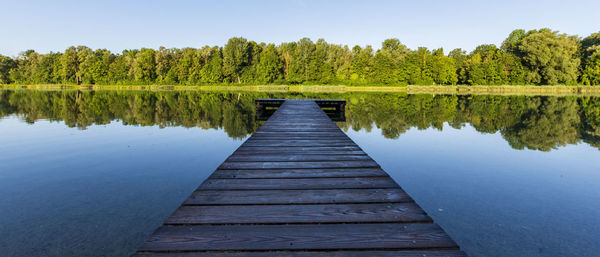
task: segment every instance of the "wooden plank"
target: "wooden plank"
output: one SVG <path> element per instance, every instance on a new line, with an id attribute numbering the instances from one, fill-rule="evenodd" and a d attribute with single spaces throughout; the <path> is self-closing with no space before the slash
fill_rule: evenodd
<path id="1" fill-rule="evenodd" d="M 246 190 L 242 191 L 234 190 L 220 190 L 216 191 L 210 190 L 199 190 L 194 192 L 189 198 L 185 200 L 184 205 L 222 205 L 245 204 L 312 204 L 353 203 L 394 203 L 409 202 L 413 200 L 401 189 L 397 187 L 396 188 L 376 189 L 318 189 L 282 190 Z"/>
<path id="2" fill-rule="evenodd" d="M 312 124 L 326 126 L 332 126 L 331 119 L 327 116 L 318 116 L 298 114 L 284 114 L 288 115 L 298 116 L 294 118 L 288 118 L 281 115 L 274 115 L 272 118 L 265 122 L 265 124 L 272 125 L 274 124 L 288 126 L 298 124 Z"/>
<path id="3" fill-rule="evenodd" d="M 290 257 L 464 257 L 468 256 L 464 252 L 457 250 L 405 250 L 393 251 L 389 250 L 375 251 L 357 251 L 340 250 L 336 251 L 269 251 L 247 252 L 190 252 L 168 253 L 138 253 L 131 256 L 138 257 L 214 257 Z"/>
<path id="4" fill-rule="evenodd" d="M 334 131 L 306 132 L 288 132 L 266 131 L 257 131 L 251 136 L 254 137 L 309 137 L 313 136 L 318 137 L 316 136 L 323 137 L 347 137 L 346 135 L 341 133 L 341 132 Z"/>
<path id="5" fill-rule="evenodd" d="M 302 120 L 282 120 L 271 122 L 264 123 L 265 127 L 264 129 L 276 126 L 286 128 L 300 128 L 298 129 L 305 128 L 339 128 L 335 123 L 331 123 L 331 119 L 327 118 L 327 122 L 315 120 L 311 118 L 306 118 Z"/>
<path id="6" fill-rule="evenodd" d="M 246 145 L 254 143 L 267 144 L 292 144 L 290 145 L 299 144 L 315 143 L 324 144 L 329 144 L 329 145 L 341 143 L 345 145 L 356 145 L 351 139 L 347 138 L 315 138 L 307 140 L 305 139 L 256 139 L 250 138 L 243 144 Z"/>
<path id="7" fill-rule="evenodd" d="M 291 132 L 281 131 L 262 131 L 260 134 L 258 131 L 250 138 L 272 138 L 291 137 L 308 138 L 306 137 L 327 138 L 333 138 L 331 139 L 341 138 L 350 139 L 343 132 L 339 131 L 340 132 L 332 131 L 318 131 L 314 132 L 309 130 L 310 131 L 306 131 L 298 130 L 296 132 L 290 131 Z"/>
<path id="8" fill-rule="evenodd" d="M 368 160 L 372 160 L 369 156 L 364 154 L 356 155 L 352 155 L 348 154 L 344 155 L 319 155 L 311 154 L 307 155 L 301 154 L 281 154 L 249 155 L 245 155 L 242 154 L 238 155 L 233 155 L 228 158 L 225 162 L 279 162 L 284 161 L 288 162 L 295 161 L 293 162 L 304 161 L 347 161 Z"/>
<path id="9" fill-rule="evenodd" d="M 315 129 L 324 128 L 329 128 L 333 129 L 336 128 L 340 129 L 333 123 L 327 123 L 316 121 L 307 122 L 297 121 L 285 121 L 281 120 L 283 121 L 273 122 L 269 122 L 264 124 L 264 128 L 260 127 L 263 129 L 267 129 L 271 127 L 288 128 L 300 129 L 311 128 Z"/>
<path id="10" fill-rule="evenodd" d="M 280 152 L 293 151 L 311 152 L 324 151 L 362 151 L 361 147 L 355 146 L 285 146 L 271 147 L 267 148 L 258 146 L 253 146 L 241 145 L 236 152 L 248 151 L 255 152 L 261 152 L 276 151 Z"/>
<path id="11" fill-rule="evenodd" d="M 283 110 L 272 115 L 272 117 L 266 122 L 279 122 L 283 120 L 288 121 L 304 121 L 302 122 L 319 121 L 329 124 L 330 120 L 328 120 L 328 116 L 321 113 L 316 113 L 317 110 L 306 110 L 309 112 L 304 112 L 296 110 Z"/>
<path id="12" fill-rule="evenodd" d="M 290 136 L 313 135 L 327 135 L 325 136 L 333 135 L 337 136 L 341 135 L 344 136 L 348 136 L 344 133 L 336 126 L 335 129 L 327 129 L 324 131 L 291 131 L 293 132 L 278 131 L 268 130 L 261 126 L 256 132 L 251 135 L 256 136 L 276 136 L 281 135 Z M 272 128 L 275 129 L 275 127 Z"/>
<path id="13" fill-rule="evenodd" d="M 261 127 L 257 132 L 269 132 L 292 133 L 299 133 L 303 132 L 307 133 L 314 132 L 339 132 L 340 128 L 334 125 L 330 126 L 317 126 L 313 127 L 305 126 L 296 126 L 292 127 L 282 126 L 278 126 L 262 125 L 265 127 Z"/>
<path id="14" fill-rule="evenodd" d="M 305 116 L 305 117 L 300 116 L 294 119 L 281 118 L 273 117 L 275 118 L 268 121 L 264 123 L 267 125 L 280 125 L 288 127 L 296 125 L 312 125 L 322 127 L 327 127 L 327 126 L 331 127 L 335 126 L 327 116 L 322 118 L 310 117 Z"/>
<path id="15" fill-rule="evenodd" d="M 338 131 L 341 129 L 335 124 L 330 121 L 328 121 L 332 123 L 328 123 L 314 124 L 315 125 L 309 127 L 305 126 L 299 127 L 301 126 L 294 126 L 290 123 L 286 123 L 266 122 L 258 129 L 262 131 L 267 130 L 283 130 L 287 129 L 298 130 L 306 129 L 313 130 L 327 130 L 324 132 L 331 131 Z"/>
<path id="16" fill-rule="evenodd" d="M 244 205 L 222 206 L 183 206 L 177 209 L 164 223 L 168 225 L 233 224 L 272 224 L 325 223 L 378 222 L 432 222 L 431 218 L 415 203 L 390 203 L 386 204 L 330 204 L 308 205 Z"/>
<path id="17" fill-rule="evenodd" d="M 208 179 L 204 181 L 198 189 L 211 190 L 245 190 L 268 189 L 325 189 L 358 188 L 394 188 L 399 186 L 390 178 L 388 177 L 355 177 L 351 178 L 317 178 L 295 179 Z"/>
<path id="18" fill-rule="evenodd" d="M 295 131 L 264 131 L 261 133 L 255 132 L 251 138 L 252 139 L 278 139 L 283 138 L 284 140 L 287 138 L 299 138 L 303 139 L 307 138 L 326 139 L 349 139 L 349 137 L 341 132 L 329 131 L 312 131 L 310 130 L 306 131 L 300 130 Z"/>
<path id="19" fill-rule="evenodd" d="M 343 146 L 355 146 L 354 142 L 349 141 L 345 142 L 322 142 L 312 141 L 304 142 L 300 141 L 296 142 L 278 142 L 276 141 L 272 142 L 250 141 L 246 141 L 242 146 L 249 146 L 272 147 L 320 147 Z"/>
<path id="20" fill-rule="evenodd" d="M 380 167 L 377 163 L 372 160 L 359 160 L 355 161 L 297 161 L 293 162 L 281 161 L 273 161 L 269 162 L 265 161 L 247 162 L 225 162 L 219 166 L 219 169 L 281 169 L 288 168 L 292 169 L 301 168 L 312 168 L 310 169 L 319 168 L 365 168 Z"/>
<path id="21" fill-rule="evenodd" d="M 306 131 L 325 132 L 340 131 L 340 128 L 336 125 L 332 123 L 333 124 L 322 125 L 318 125 L 307 127 L 309 126 L 290 126 L 290 124 L 285 125 L 277 124 L 264 124 L 260 127 L 258 131 L 278 131 L 285 132 L 289 130 L 291 132 L 297 131 L 300 132 Z"/>
<path id="22" fill-rule="evenodd" d="M 453 240 L 438 226 L 434 224 L 402 224 L 392 223 L 390 224 L 328 224 L 306 225 L 267 225 L 221 226 L 165 226 L 158 228 L 150 238 L 140 246 L 139 251 L 192 251 L 215 250 L 251 250 L 324 249 L 394 249 L 453 248 L 457 246 Z"/>
<path id="23" fill-rule="evenodd" d="M 296 150 L 293 148 L 285 148 L 281 147 L 266 149 L 258 149 L 254 147 L 252 148 L 245 148 L 239 149 L 234 152 L 234 155 L 249 155 L 272 154 L 290 154 L 313 155 L 340 155 L 344 154 L 355 155 L 367 154 L 361 150 L 346 150 L 332 151 L 322 150 L 316 151 L 306 150 L 304 151 Z"/>
<path id="24" fill-rule="evenodd" d="M 322 132 L 333 132 L 338 131 L 341 129 L 339 127 L 323 128 L 302 128 L 294 127 L 286 128 L 278 126 L 272 127 L 267 127 L 263 128 L 261 125 L 261 128 L 256 132 L 270 132 L 277 133 L 275 132 L 288 133 L 301 133 Z"/>
<path id="25" fill-rule="evenodd" d="M 340 168 L 338 169 L 270 169 L 266 170 L 258 169 L 246 170 L 242 169 L 238 170 L 217 170 L 209 177 L 213 179 L 222 178 L 229 178 L 231 179 L 236 178 L 240 179 L 257 178 L 294 178 L 319 177 L 323 178 L 328 177 L 369 177 L 382 176 L 386 177 L 389 175 L 379 168 Z"/>
<path id="26" fill-rule="evenodd" d="M 280 136 L 254 136 L 253 135 L 252 140 L 345 140 L 349 139 L 345 136 L 325 136 L 313 135 L 293 136 L 289 135 L 289 136 L 282 135 Z"/>
<path id="27" fill-rule="evenodd" d="M 273 119 L 269 119 L 265 124 L 274 125 L 274 124 L 288 126 L 298 124 L 312 124 L 322 126 L 332 126 L 333 124 L 330 119 L 326 116 L 324 117 L 320 116 L 320 118 L 313 116 L 304 116 L 296 114 L 291 114 L 295 116 L 297 115 L 299 116 L 293 119 L 287 118 L 281 118 L 281 116 L 274 116 Z"/>

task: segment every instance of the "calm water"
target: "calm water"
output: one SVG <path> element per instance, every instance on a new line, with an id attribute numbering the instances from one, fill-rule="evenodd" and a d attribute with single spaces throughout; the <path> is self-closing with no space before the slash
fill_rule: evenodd
<path id="1" fill-rule="evenodd" d="M 346 121 L 338 124 L 367 152 L 472 256 L 597 256 L 600 246 L 600 97 L 562 97 L 382 94 L 376 93 L 312 94 L 139 91 L 0 91 L 0 251 L 2 256 L 124 256 L 131 253 L 207 176 L 257 128 L 253 100 L 257 98 L 338 98 L 347 100 Z"/>

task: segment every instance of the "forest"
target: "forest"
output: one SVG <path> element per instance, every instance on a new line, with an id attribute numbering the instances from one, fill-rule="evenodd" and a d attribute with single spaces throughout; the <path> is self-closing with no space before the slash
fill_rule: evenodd
<path id="1" fill-rule="evenodd" d="M 329 99 L 345 99 L 347 103 L 345 115 L 347 121 L 336 123 L 344 130 L 371 130 L 376 126 L 386 138 L 397 138 L 411 128 L 422 129 L 432 128 L 442 130 L 446 124 L 457 129 L 468 124 L 481 133 L 500 133 L 512 148 L 548 151 L 565 145 L 583 142 L 600 149 L 600 98 L 591 96 L 569 96 L 565 97 L 545 96 L 456 95 L 409 94 L 405 93 L 366 93 L 362 92 L 344 93 L 299 93 L 291 96 L 284 93 L 262 92 L 235 93 L 231 92 L 165 91 L 114 91 L 110 90 L 90 91 L 65 90 L 59 91 L 24 90 L 1 90 L 0 95 L 0 118 L 14 114 L 31 123 L 42 119 L 64 122 L 67 126 L 85 129 L 89 126 L 111 123 L 115 120 L 127 125 L 168 127 L 172 126 L 210 128 L 221 128 L 232 138 L 242 139 L 255 131 L 261 123 L 256 120 L 255 98 L 280 98 L 287 96 L 292 98 Z"/>
<path id="2" fill-rule="evenodd" d="M 357 85 L 548 85 L 600 85 L 600 32 L 582 38 L 545 28 L 536 30 L 513 30 L 500 46 L 489 44 L 477 46 L 470 54 L 459 48 L 450 51 L 446 54 L 442 48 L 430 50 L 424 47 L 410 49 L 397 39 L 386 39 L 377 51 L 371 46 L 355 46 L 351 48 L 346 45 L 330 44 L 321 38 L 315 42 L 307 38 L 294 42 L 276 44 L 258 43 L 239 37 L 230 38 L 224 46 L 205 46 L 201 48 L 170 48 L 125 50 L 120 53 L 113 53 L 105 49 L 91 49 L 85 46 L 71 46 L 63 52 L 38 53 L 33 50 L 28 50 L 15 57 L 0 56 L 0 84 L 16 84 L 143 85 L 153 84 L 162 85 L 262 84 L 334 84 Z"/>

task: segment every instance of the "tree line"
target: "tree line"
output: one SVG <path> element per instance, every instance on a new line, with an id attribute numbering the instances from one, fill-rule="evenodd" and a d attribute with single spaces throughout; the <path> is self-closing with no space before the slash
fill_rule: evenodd
<path id="1" fill-rule="evenodd" d="M 442 48 L 432 50 L 422 47 L 411 50 L 397 39 L 386 39 L 376 51 L 370 46 L 365 47 L 330 44 L 321 39 L 314 42 L 307 38 L 294 42 L 275 44 L 258 43 L 239 37 L 232 38 L 222 47 L 183 48 L 135 49 L 116 54 L 104 49 L 94 50 L 84 46 L 70 47 L 63 52 L 38 53 L 33 50 L 28 50 L 13 58 L 0 55 L 0 84 L 142 84 L 197 85 L 220 84 L 304 84 L 393 85 L 546 85 L 567 84 L 600 85 L 600 31 L 582 39 L 545 28 L 527 31 L 519 29 L 512 32 L 500 46 L 489 44 L 477 46 L 470 54 L 461 49 L 455 49 L 446 54 Z"/>
<path id="2" fill-rule="evenodd" d="M 320 94 L 314 93 L 301 93 L 291 97 L 304 98 L 333 98 L 346 99 L 346 122 L 336 123 L 344 129 L 367 130 L 377 127 L 386 138 L 396 138 L 412 128 L 422 129 L 433 128 L 442 130 L 445 123 L 457 129 L 469 124 L 482 133 L 500 133 L 510 146 L 516 149 L 529 149 L 546 151 L 570 144 L 583 142 L 600 149 L 600 98 L 586 96 L 578 97 L 471 95 L 446 95 L 391 93 L 373 93 L 353 92 Z M 261 124 L 255 120 L 256 112 L 254 98 L 284 98 L 286 93 L 257 92 L 241 93 L 219 92 L 206 93 L 195 91 L 76 91 L 2 90 L 0 94 L 0 118 L 15 114 L 31 124 L 40 119 L 63 122 L 68 126 L 82 129 L 95 124 L 107 124 L 117 119 L 125 125 L 156 126 L 162 127 L 173 126 L 209 128 L 222 128 L 230 137 L 241 139 L 253 133 Z"/>

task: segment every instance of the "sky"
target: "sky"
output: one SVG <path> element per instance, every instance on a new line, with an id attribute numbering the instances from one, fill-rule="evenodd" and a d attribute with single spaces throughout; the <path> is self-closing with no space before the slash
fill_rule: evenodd
<path id="1" fill-rule="evenodd" d="M 296 41 L 305 36 L 315 41 L 321 37 L 330 43 L 349 45 L 372 45 L 376 50 L 386 38 L 398 38 L 404 44 L 413 49 L 422 46 L 432 49 L 443 47 L 446 53 L 456 47 L 469 51 L 481 44 L 499 44 L 515 29 L 535 29 L 547 27 L 571 35 L 587 36 L 600 30 L 600 0 L 546 1 L 515 0 L 493 1 L 447 1 L 428 0 L 416 1 L 364 0 L 360 1 L 314 0 L 196 1 L 113 0 L 99 1 L 54 1 L 0 0 L 0 54 L 14 57 L 24 50 L 33 49 L 41 53 L 61 51 L 72 45 L 85 45 L 93 49 L 105 48 L 114 52 L 120 52 L 125 49 L 169 47 L 201 47 L 205 45 L 224 45 L 230 37 L 240 36 L 258 42 L 276 43 Z"/>

